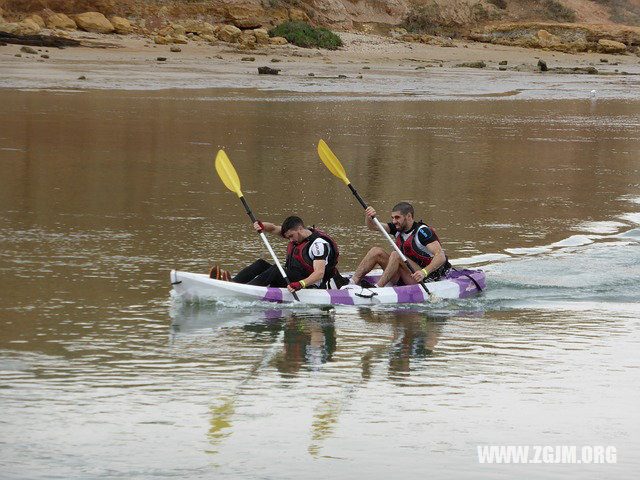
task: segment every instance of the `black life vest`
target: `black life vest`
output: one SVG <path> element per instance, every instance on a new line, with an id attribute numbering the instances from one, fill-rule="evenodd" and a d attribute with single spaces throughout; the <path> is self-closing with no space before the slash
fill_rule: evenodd
<path id="1" fill-rule="evenodd" d="M 421 226 L 426 226 L 431 229 L 437 241 L 440 242 L 439 237 L 433 229 L 421 221 L 415 222 L 408 237 L 403 241 L 400 231 L 396 232 L 396 244 L 406 257 L 414 261 L 422 268 L 423 268 L 430 264 L 433 258 L 428 251 L 423 252 L 419 247 L 417 243 L 416 233 Z"/>
<path id="2" fill-rule="evenodd" d="M 333 239 L 325 233 L 318 229 L 310 228 L 312 234 L 300 243 L 296 244 L 290 242 L 287 249 L 287 258 L 285 266 L 290 269 L 298 271 L 306 276 L 314 272 L 313 261 L 309 254 L 309 250 L 314 241 L 319 238 L 326 240 L 330 244 L 331 250 L 328 257 L 324 275 L 320 285 L 323 289 L 327 281 L 335 276 L 338 272 L 337 267 L 339 255 L 339 250 L 337 245 Z"/>

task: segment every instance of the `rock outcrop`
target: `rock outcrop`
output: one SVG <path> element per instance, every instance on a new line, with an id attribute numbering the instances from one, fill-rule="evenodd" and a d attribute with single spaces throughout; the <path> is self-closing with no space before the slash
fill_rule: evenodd
<path id="1" fill-rule="evenodd" d="M 57 13 L 51 12 L 51 14 L 45 17 L 45 23 L 47 28 L 51 29 L 72 30 L 76 30 L 77 26 L 74 20 L 62 13 Z"/>
<path id="2" fill-rule="evenodd" d="M 41 27 L 37 23 L 31 19 L 26 19 L 19 22 L 12 22 L 0 23 L 0 31 L 3 32 L 21 36 L 30 35 L 36 35 L 41 31 Z"/>
<path id="3" fill-rule="evenodd" d="M 79 28 L 88 32 L 97 33 L 111 33 L 115 31 L 115 29 L 111 22 L 101 13 L 97 12 L 85 12 L 75 16 L 75 21 Z"/>
<path id="4" fill-rule="evenodd" d="M 467 35 L 471 40 L 496 44 L 535 48 L 571 53 L 584 52 L 622 53 L 631 48 L 640 44 L 640 27 L 633 27 L 610 25 L 597 25 L 557 23 L 508 23 L 510 24 L 492 25 Z"/>
<path id="5" fill-rule="evenodd" d="M 627 46 L 624 43 L 612 40 L 606 39 L 598 39 L 598 50 L 603 53 L 612 53 L 612 54 L 625 52 L 627 50 Z"/>
<path id="6" fill-rule="evenodd" d="M 238 27 L 231 25 L 224 25 L 217 33 L 217 37 L 221 40 L 226 42 L 233 43 L 237 42 L 242 32 Z"/>
<path id="7" fill-rule="evenodd" d="M 235 44 L 235 48 L 252 49 L 270 45 L 283 45 L 288 42 L 282 37 L 269 38 L 268 29 L 287 20 L 305 21 L 335 30 L 354 29 L 368 32 L 389 33 L 398 40 L 449 47 L 456 46 L 449 36 L 429 35 L 424 31 L 450 31 L 476 41 L 573 53 L 580 52 L 625 53 L 640 48 L 640 28 L 606 24 L 534 22 L 503 23 L 506 18 L 515 18 L 523 9 L 513 0 L 497 2 L 491 0 L 184 0 L 165 1 L 133 0 L 129 2 L 74 0 L 39 0 L 35 2 L 21 2 L 17 0 L 5 0 L 4 5 L 11 5 L 11 15 L 0 9 L 0 31 L 23 35 L 38 34 L 42 28 L 61 30 L 80 29 L 94 33 L 143 34 L 159 44 L 186 43 L 190 41 L 204 41 L 212 44 L 221 41 Z M 594 4 L 589 0 L 571 0 L 570 7 L 578 10 L 577 19 L 606 18 L 607 8 L 598 3 L 598 18 L 585 14 Z M 95 5 L 97 11 L 80 13 L 90 5 Z M 526 7 L 530 17 L 541 9 Z M 57 13 L 45 7 L 56 6 Z M 403 23 L 410 31 L 397 27 Z M 27 10 L 18 14 L 21 5 Z M 2 21 L 3 16 L 13 21 Z"/>
<path id="8" fill-rule="evenodd" d="M 30 15 L 27 19 L 32 21 L 38 25 L 41 29 L 46 27 L 45 23 L 43 19 L 40 15 L 36 14 Z"/>
<path id="9" fill-rule="evenodd" d="M 133 29 L 133 25 L 131 23 L 128 19 L 121 17 L 115 16 L 110 19 L 110 21 L 113 26 L 115 33 L 125 35 L 132 33 Z"/>

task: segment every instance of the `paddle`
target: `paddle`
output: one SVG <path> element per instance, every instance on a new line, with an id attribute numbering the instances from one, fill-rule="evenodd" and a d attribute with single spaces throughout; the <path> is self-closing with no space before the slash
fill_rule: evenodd
<path id="1" fill-rule="evenodd" d="M 226 154 L 223 150 L 219 150 L 216 157 L 215 166 L 217 172 L 224 185 L 231 191 L 237 194 L 253 224 L 257 221 L 242 193 L 239 178 L 234 168 Z M 277 266 L 277 267 L 287 284 L 291 283 L 282 267 L 262 229 L 258 232 Z M 291 292 L 296 301 L 300 301 L 296 292 Z"/>
<path id="2" fill-rule="evenodd" d="M 318 154 L 325 165 L 333 175 L 344 181 L 363 208 L 366 209 L 367 205 L 347 178 L 344 168 L 333 152 L 330 149 L 324 140 L 320 139 L 318 146 Z M 374 215 L 373 219 L 378 229 L 382 232 L 409 269 L 411 273 L 416 272 L 408 261 L 406 257 L 376 217 Z M 422 280 L 420 284 L 428 295 L 432 295 Z"/>

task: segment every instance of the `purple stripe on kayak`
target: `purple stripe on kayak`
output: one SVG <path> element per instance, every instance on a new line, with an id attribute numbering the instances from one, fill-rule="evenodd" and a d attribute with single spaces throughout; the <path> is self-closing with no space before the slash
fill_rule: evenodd
<path id="1" fill-rule="evenodd" d="M 381 277 L 381 275 L 374 275 L 376 276 L 370 275 L 366 275 L 366 276 L 362 278 L 367 281 L 372 285 L 376 284 L 377 282 Z"/>
<path id="2" fill-rule="evenodd" d="M 398 303 L 412 303 L 423 302 L 425 299 L 424 291 L 420 285 L 408 285 L 410 286 L 393 287 L 398 297 Z"/>
<path id="3" fill-rule="evenodd" d="M 354 300 L 349 294 L 349 290 L 341 290 L 329 289 L 326 291 L 330 294 L 331 304 L 354 305 Z"/>
<path id="4" fill-rule="evenodd" d="M 283 303 L 283 289 L 280 288 L 268 287 L 267 292 L 263 298 L 263 300 L 273 302 L 279 303 Z"/>
<path id="5" fill-rule="evenodd" d="M 484 272 L 476 270 L 468 270 L 454 271 L 452 270 L 447 273 L 447 278 L 455 283 L 459 285 L 459 296 L 462 298 L 478 293 L 478 290 L 475 284 L 466 275 L 472 276 L 478 283 L 483 290 L 486 288 L 486 281 Z"/>

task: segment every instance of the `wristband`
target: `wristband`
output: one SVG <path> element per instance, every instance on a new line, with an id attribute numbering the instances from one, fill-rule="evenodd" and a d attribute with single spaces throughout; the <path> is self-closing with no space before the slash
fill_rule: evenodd
<path id="1" fill-rule="evenodd" d="M 424 274 L 426 278 L 429 274 L 424 267 L 421 271 L 424 273 Z"/>
<path id="2" fill-rule="evenodd" d="M 299 281 L 299 282 L 302 286 L 302 288 L 306 288 L 306 283 L 302 280 Z"/>

